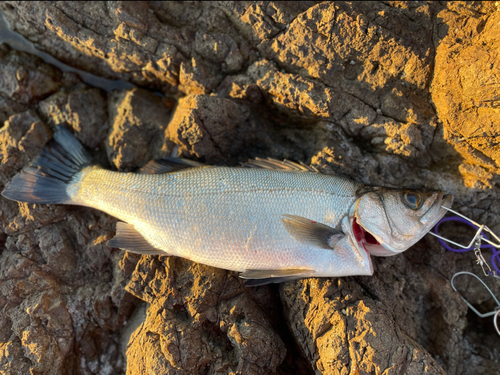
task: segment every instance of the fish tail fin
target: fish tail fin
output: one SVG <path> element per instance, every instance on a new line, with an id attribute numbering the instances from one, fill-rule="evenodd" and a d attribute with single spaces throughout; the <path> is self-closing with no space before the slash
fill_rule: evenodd
<path id="1" fill-rule="evenodd" d="M 34 164 L 15 176 L 11 182 L 6 186 L 1 195 L 11 200 L 31 203 L 44 203 L 48 204 L 57 203 L 71 203 L 71 199 L 66 189 L 71 183 L 75 175 L 87 166 L 92 165 L 92 158 L 80 143 L 67 129 L 62 126 L 56 126 L 53 139 L 49 142 L 40 155 L 36 160 Z"/>

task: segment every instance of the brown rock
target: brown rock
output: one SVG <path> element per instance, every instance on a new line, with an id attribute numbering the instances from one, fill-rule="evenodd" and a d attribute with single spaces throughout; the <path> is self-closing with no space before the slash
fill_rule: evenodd
<path id="1" fill-rule="evenodd" d="M 0 94 L 5 97 L 23 104 L 32 104 L 57 91 L 61 86 L 62 73 L 58 69 L 46 64 L 41 60 L 28 54 L 10 49 L 3 44 L 0 49 Z"/>
<path id="2" fill-rule="evenodd" d="M 47 374 L 69 374 L 77 363 L 84 371 L 100 372 L 103 367 L 119 368 L 118 354 L 112 331 L 120 327 L 130 310 L 130 297 L 123 293 L 124 284 L 120 285 L 121 297 L 111 301 L 109 295 L 114 283 L 119 282 L 120 278 L 114 278 L 110 260 L 118 261 L 103 244 L 95 246 L 96 239 L 100 236 L 107 236 L 107 229 L 96 227 L 95 219 L 89 230 L 89 219 L 76 216 L 66 215 L 66 221 L 44 226 L 38 230 L 11 234 L 8 238 L 2 253 L 2 271 L 0 283 L 4 314 L 0 320 L 0 324 L 6 345 L 0 361 L 4 362 L 15 353 L 15 341 L 20 340 L 27 363 L 20 357 L 14 366 L 24 366 L 32 372 Z M 38 222 L 38 214 L 32 219 Z"/>
<path id="3" fill-rule="evenodd" d="M 262 100 L 262 96 L 261 92 L 259 88 L 252 79 L 245 75 L 238 75 L 234 76 L 227 76 L 221 84 L 217 87 L 217 95 L 223 97 L 230 97 L 234 99 L 242 99 L 250 102 L 255 104 L 259 104 Z"/>
<path id="4" fill-rule="evenodd" d="M 29 360 L 23 356 L 23 348 L 22 344 L 19 339 L 14 339 L 14 340 L 3 343 L 0 349 L 0 364 L 5 374 L 16 374 L 29 373 L 30 369 Z M 4 327 L 1 328 L 5 329 Z"/>
<path id="5" fill-rule="evenodd" d="M 223 9 L 228 17 L 235 23 L 239 31 L 244 35 L 246 39 L 251 41 L 253 45 L 257 45 L 273 37 L 281 31 L 285 29 L 289 23 L 301 13 L 305 11 L 315 4 L 311 1 L 295 2 L 279 2 L 271 1 L 267 2 L 261 1 L 227 1 L 216 4 Z"/>
<path id="6" fill-rule="evenodd" d="M 138 264 L 133 278 L 127 286 L 127 290 L 147 302 L 152 303 L 145 321 L 132 335 L 127 350 L 127 373 L 131 374 L 148 372 L 182 374 L 189 374 L 202 372 L 227 374 L 231 373 L 262 374 L 274 373 L 283 360 L 286 351 L 281 340 L 271 327 L 264 314 L 234 275 L 222 270 L 212 268 L 174 257 L 156 259 L 144 256 Z"/>
<path id="7" fill-rule="evenodd" d="M 498 192 L 497 107 L 498 13 L 494 2 L 189 2 L 8 2 L 0 5 L 13 28 L 63 62 L 108 78 L 122 79 L 166 95 L 163 99 L 143 89 L 116 92 L 104 97 L 98 90 L 77 85 L 79 79 L 5 46 L 0 47 L 0 120 L 6 123 L 0 131 L 0 182 L 2 186 L 37 155 L 52 134 L 46 125 L 65 124 L 90 148 L 95 159 L 107 165 L 106 156 L 96 147 L 105 138 L 109 161 L 117 168 L 131 170 L 154 158 L 171 154 L 173 140 L 185 155 L 213 163 L 234 165 L 254 156 L 310 161 L 327 173 L 336 173 L 369 184 L 446 190 L 454 195 L 459 210 L 494 228 L 500 219 Z M 376 272 L 371 278 L 311 279 L 268 288 L 243 289 L 236 275 L 173 258 L 140 258 L 108 248 L 105 243 L 114 234 L 114 219 L 90 209 L 61 206 L 20 204 L 0 198 L 0 370 L 8 373 L 69 374 L 162 373 L 325 373 L 411 373 L 496 374 L 495 348 L 498 339 L 489 322 L 473 317 L 447 282 L 459 270 L 481 272 L 471 255 L 446 253 L 437 242 L 429 238 L 397 257 L 374 260 Z M 485 311 L 494 307 L 482 287 L 466 279 L 457 283 L 462 294 Z M 466 232 L 453 225 L 443 231 L 466 242 Z M 147 314 L 131 314 L 139 300 L 148 302 Z M 280 295 L 288 328 L 282 320 Z"/>
<path id="8" fill-rule="evenodd" d="M 187 94 L 191 94 L 198 95 L 211 93 L 215 89 L 221 79 L 214 76 L 214 72 L 207 67 L 200 61 L 193 57 L 190 62 L 184 62 L 180 65 L 179 78 L 180 89 Z"/>
<path id="9" fill-rule="evenodd" d="M 44 100 L 39 103 L 39 108 L 41 112 L 46 117 L 49 124 L 53 125 L 68 124 L 75 132 L 75 136 L 87 147 L 94 148 L 103 141 L 106 135 L 107 127 L 107 111 L 105 99 L 99 90 L 82 86 L 68 93 L 61 91 Z"/>
<path id="10" fill-rule="evenodd" d="M 0 146 L 2 161 L 0 168 L 0 174 L 2 187 L 6 182 L 6 178 L 11 177 L 31 160 L 38 155 L 43 148 L 44 144 L 50 139 L 50 132 L 46 126 L 42 123 L 34 111 L 30 110 L 19 114 L 13 115 L 4 123 L 4 127 L 0 129 Z"/>
<path id="11" fill-rule="evenodd" d="M 4 97 L 0 95 L 0 122 L 3 123 L 11 116 L 14 114 L 25 111 L 27 108 L 27 106 L 8 98 L 4 98 Z"/>
<path id="12" fill-rule="evenodd" d="M 392 308 L 386 302 L 395 297 L 386 295 L 377 277 L 369 280 L 368 287 L 363 282 L 368 278 L 362 278 L 357 282 L 351 279 L 311 279 L 284 284 L 281 288 L 281 294 L 286 308 L 285 315 L 292 331 L 302 349 L 313 365 L 314 369 L 320 373 L 330 374 L 371 373 L 393 373 L 416 374 L 426 373 L 441 374 L 445 373 L 439 364 L 417 343 L 408 334 L 413 335 L 426 326 L 405 317 L 406 311 Z M 463 329 L 463 315 L 457 315 L 453 309 L 460 306 L 462 313 L 464 308 L 452 293 L 450 287 L 442 280 L 444 291 L 434 290 L 441 296 L 447 295 L 448 300 L 440 302 L 442 308 L 455 315 L 445 319 L 459 330 Z M 417 295 L 405 295 L 403 291 L 398 289 L 398 284 L 393 284 L 397 296 L 401 296 L 400 303 L 419 308 L 429 310 L 429 306 L 421 306 L 415 299 Z M 456 333 L 453 340 L 446 336 L 443 331 L 443 336 L 436 340 L 444 340 L 443 344 L 453 346 L 460 335 Z M 426 291 L 421 290 L 420 294 L 426 295 Z M 433 314 L 440 314 L 437 309 Z M 434 279 L 435 275 L 427 275 Z M 304 319 L 297 319 L 300 315 Z M 450 360 L 457 361 L 456 357 Z"/>
<path id="13" fill-rule="evenodd" d="M 109 102 L 109 113 L 111 125 L 111 131 L 108 137 L 107 148 L 109 160 L 119 169 L 143 167 L 149 160 L 160 157 L 159 151 L 162 143 L 161 135 L 166 127 L 170 117 L 169 111 L 160 98 L 147 91 L 138 89 L 134 89 L 111 94 Z"/>
<path id="14" fill-rule="evenodd" d="M 181 151 L 186 151 L 198 158 L 204 157 L 207 163 L 216 163 L 228 160 L 230 156 L 240 151 L 246 138 L 250 136 L 243 133 L 249 126 L 249 113 L 248 109 L 231 100 L 204 95 L 192 95 L 179 100 L 178 105 L 166 132 L 168 138 L 181 146 Z M 211 108 L 217 108 L 216 112 Z"/>
<path id="15" fill-rule="evenodd" d="M 434 115 L 426 88 L 430 78 L 429 63 L 431 56 L 428 44 L 432 35 L 427 31 L 431 24 L 421 18 L 410 23 L 410 29 L 414 29 L 423 39 L 415 39 L 411 33 L 402 32 L 408 28 L 395 20 L 411 18 L 414 12 L 433 12 L 431 5 L 423 5 L 404 10 L 385 6 L 380 3 L 368 9 L 360 3 L 336 5 L 332 3 L 322 3 L 310 8 L 295 18 L 283 33 L 262 43 L 259 47 L 260 53 L 286 70 L 274 73 L 261 81 L 261 89 L 284 102 L 277 108 L 298 106 L 300 112 L 310 116 L 318 115 L 341 125 L 349 135 L 359 137 L 369 142 L 378 150 L 406 157 L 423 166 L 430 164 L 428 147 L 431 143 L 436 124 L 432 120 Z M 390 23 L 377 18 L 376 11 L 391 18 Z M 303 76 L 319 79 L 320 83 Z"/>
<path id="16" fill-rule="evenodd" d="M 18 4 L 14 7 L 7 4 L 2 8 L 15 30 L 21 29 L 33 31 L 32 23 L 36 23 L 35 31 L 30 33 L 30 38 L 40 49 L 51 51 L 62 61 L 71 62 L 79 68 L 110 78 L 119 78 L 132 81 L 136 84 L 169 90 L 180 83 L 181 89 L 188 93 L 210 93 L 223 77 L 217 72 L 232 73 L 241 70 L 249 56 L 250 51 L 243 38 L 236 33 L 228 35 L 234 28 L 223 11 L 211 5 L 201 8 L 200 15 L 185 13 L 185 6 L 160 2 L 152 3 L 150 7 L 142 3 L 114 2 L 106 5 L 103 1 L 87 5 L 83 8 L 70 2 L 62 2 L 58 4 L 40 3 L 31 8 Z M 202 92 L 196 87 L 203 87 Z M 193 37 L 196 43 L 191 43 Z"/>
<path id="17" fill-rule="evenodd" d="M 498 12 L 488 13 L 481 16 L 474 14 L 467 14 L 464 19 L 458 16 L 451 10 L 441 10 L 440 17 L 444 20 L 440 27 L 450 29 L 444 36 L 437 49 L 435 77 L 432 86 L 432 97 L 439 115 L 443 122 L 445 137 L 467 162 L 488 170 L 497 171 L 500 166 L 500 156 L 497 144 L 500 135 L 497 125 L 500 121 L 498 109 L 500 102 L 500 60 L 497 54 L 493 53 L 498 47 L 500 42 L 498 39 L 500 14 Z M 478 171 L 478 181 L 483 172 Z"/>

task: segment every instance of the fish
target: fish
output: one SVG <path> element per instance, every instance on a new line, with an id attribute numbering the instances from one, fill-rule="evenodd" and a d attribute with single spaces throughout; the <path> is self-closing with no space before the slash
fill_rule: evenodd
<path id="1" fill-rule="evenodd" d="M 371 256 L 392 256 L 403 252 L 423 237 L 444 215 L 452 203 L 452 196 L 439 191 L 399 189 L 362 185 L 342 177 L 323 174 L 311 167 L 289 161 L 256 159 L 238 167 L 210 166 L 186 159 L 168 158 L 148 163 L 140 173 L 126 173 L 108 170 L 94 164 L 91 155 L 63 125 L 55 126 L 53 139 L 47 144 L 35 162 L 16 175 L 3 191 L 2 196 L 10 200 L 38 204 L 65 204 L 91 207 L 102 211 L 118 219 L 115 237 L 107 242 L 108 246 L 140 254 L 177 256 L 211 266 L 238 272 L 248 285 L 255 286 L 309 277 L 336 277 L 360 275 L 372 275 L 374 271 Z"/>

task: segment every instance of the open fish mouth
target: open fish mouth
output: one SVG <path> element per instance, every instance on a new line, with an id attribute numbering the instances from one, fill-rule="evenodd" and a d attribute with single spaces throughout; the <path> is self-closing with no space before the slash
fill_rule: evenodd
<path id="1" fill-rule="evenodd" d="M 362 244 L 367 243 L 375 245 L 380 245 L 380 244 L 376 238 L 369 232 L 359 225 L 356 218 L 354 218 L 352 225 L 352 229 L 357 242 L 361 246 L 365 246 Z"/>
<path id="2" fill-rule="evenodd" d="M 357 223 L 356 217 L 354 217 L 352 221 L 352 230 L 357 243 L 359 247 L 363 249 L 369 253 L 372 252 L 367 249 L 367 245 L 371 250 L 375 247 L 380 247 L 381 251 L 385 249 L 380 243 L 372 234 Z"/>

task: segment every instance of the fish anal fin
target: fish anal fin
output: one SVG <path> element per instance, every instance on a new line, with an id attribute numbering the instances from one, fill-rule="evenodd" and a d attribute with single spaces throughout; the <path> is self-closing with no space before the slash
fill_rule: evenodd
<path id="1" fill-rule="evenodd" d="M 274 283 L 279 283 L 313 276 L 314 271 L 310 269 L 286 269 L 272 270 L 252 269 L 248 269 L 241 273 L 239 278 L 245 279 L 245 286 L 259 286 Z"/>
<path id="2" fill-rule="evenodd" d="M 140 169 L 139 174 L 160 174 L 169 173 L 177 171 L 184 169 L 197 167 L 204 166 L 204 164 L 194 161 L 187 159 L 171 157 L 167 157 L 162 159 L 152 160 L 148 162 L 145 166 Z"/>
<path id="3" fill-rule="evenodd" d="M 168 255 L 167 253 L 154 247 L 137 231 L 133 225 L 122 222 L 117 222 L 116 229 L 116 236 L 107 242 L 108 246 L 122 249 L 133 253 L 149 255 Z"/>
<path id="4" fill-rule="evenodd" d="M 302 217 L 294 215 L 287 215 L 282 215 L 282 223 L 287 232 L 295 239 L 299 242 L 315 246 L 324 249 L 333 249 L 335 243 L 343 237 L 344 233 L 336 229 L 321 223 Z"/>
<path id="5" fill-rule="evenodd" d="M 310 269 L 282 269 L 272 270 L 266 269 L 247 269 L 238 276 L 243 279 L 262 280 L 263 284 L 258 284 L 258 285 L 262 285 L 270 283 L 287 281 L 289 280 L 301 278 L 308 277 L 313 275 L 314 271 Z M 257 286 L 257 280 L 256 282 L 251 286 Z M 264 281 L 268 279 L 274 279 L 272 280 Z M 278 281 L 279 278 L 282 281 Z"/>
<path id="6" fill-rule="evenodd" d="M 258 279 L 245 279 L 245 286 L 250 287 L 254 287 L 271 284 L 276 283 L 281 283 L 299 279 L 304 277 L 302 276 L 288 276 L 286 277 L 274 277 Z"/>

